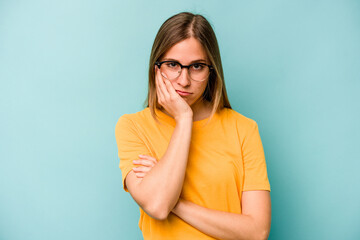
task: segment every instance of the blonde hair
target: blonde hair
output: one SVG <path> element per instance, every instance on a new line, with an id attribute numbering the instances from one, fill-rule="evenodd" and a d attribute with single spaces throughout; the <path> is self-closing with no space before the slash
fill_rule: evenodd
<path id="1" fill-rule="evenodd" d="M 212 107 L 211 115 L 208 121 L 209 122 L 215 113 L 223 108 L 231 108 L 226 91 L 220 53 L 217 41 L 216 36 L 209 22 L 202 15 L 194 14 L 187 12 L 182 12 L 171 17 L 164 22 L 160 28 L 156 36 L 152 47 L 149 64 L 149 76 L 148 95 L 143 105 L 149 108 L 154 119 L 157 120 L 155 108 L 161 109 L 162 107 L 158 102 L 156 92 L 154 64 L 161 59 L 164 54 L 173 46 L 179 42 L 188 38 L 193 37 L 200 42 L 207 54 L 209 60 L 214 69 L 210 73 L 208 82 L 202 98 L 210 102 Z"/>

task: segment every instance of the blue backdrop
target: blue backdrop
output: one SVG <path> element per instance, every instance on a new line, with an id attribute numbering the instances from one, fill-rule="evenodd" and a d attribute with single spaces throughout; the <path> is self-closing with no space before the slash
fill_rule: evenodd
<path id="1" fill-rule="evenodd" d="M 360 239 L 360 163 L 359 159 L 360 75 L 360 2 L 348 0 L 328 1 L 280 1 L 118 1 L 114 0 L 90 1 L 68 0 L 56 1 L 0 1 L 0 181 L 0 240 L 127 239 L 142 239 L 138 225 L 139 209 L 129 194 L 122 190 L 120 169 L 114 133 L 115 124 L 122 114 L 140 111 L 147 92 L 147 66 L 152 44 L 160 25 L 169 17 L 178 12 L 187 11 L 203 14 L 211 22 L 218 37 L 230 102 L 235 110 L 257 121 L 264 146 L 272 192 L 272 226 L 270 239 Z"/>

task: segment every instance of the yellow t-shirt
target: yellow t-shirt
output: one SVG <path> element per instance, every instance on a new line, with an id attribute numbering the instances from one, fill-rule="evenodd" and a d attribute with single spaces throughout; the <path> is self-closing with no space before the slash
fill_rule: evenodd
<path id="1" fill-rule="evenodd" d="M 192 134 L 187 167 L 182 192 L 180 197 L 207 208 L 241 214 L 241 201 L 242 191 L 257 190 L 270 190 L 263 147 L 256 122 L 229 108 L 223 108 L 220 112 L 216 113 L 206 126 L 207 119 L 193 122 Z M 158 124 L 152 117 L 149 108 L 133 114 L 125 114 L 119 118 L 115 129 L 115 133 L 120 161 L 119 166 L 122 172 L 123 189 L 128 192 L 125 183 L 125 178 L 135 165 L 131 162 L 141 154 L 153 156 L 159 161 L 166 151 L 176 123 L 174 119 L 159 110 L 155 110 L 162 124 Z M 140 208 L 139 226 L 145 240 L 192 239 L 214 239 L 188 224 L 171 212 L 166 220 L 161 221 L 154 219 L 148 215 Z"/>

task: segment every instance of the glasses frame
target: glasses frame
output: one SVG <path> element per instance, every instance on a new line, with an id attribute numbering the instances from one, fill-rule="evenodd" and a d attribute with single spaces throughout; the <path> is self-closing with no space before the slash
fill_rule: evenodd
<path id="1" fill-rule="evenodd" d="M 183 65 L 177 61 L 165 60 L 167 61 L 155 62 L 156 67 L 157 65 L 159 69 L 161 69 L 161 65 L 164 63 L 170 62 L 179 64 L 181 68 L 180 72 L 178 77 L 172 79 L 168 79 L 168 78 L 161 74 L 164 77 L 169 80 L 173 80 L 178 78 L 181 75 L 183 67 L 188 69 L 188 76 L 189 76 L 191 80 L 199 82 L 205 81 L 209 76 L 210 74 L 213 70 L 214 69 L 212 65 L 209 65 L 205 63 L 195 63 L 188 65 Z M 200 65 L 199 64 L 207 66 L 209 69 L 209 73 L 207 77 L 206 77 L 202 80 L 195 80 L 191 78 L 190 71 L 189 71 L 191 66 L 198 65 Z"/>

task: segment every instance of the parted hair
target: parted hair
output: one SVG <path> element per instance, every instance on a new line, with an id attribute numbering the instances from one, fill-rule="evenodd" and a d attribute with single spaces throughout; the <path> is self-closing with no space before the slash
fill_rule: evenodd
<path id="1" fill-rule="evenodd" d="M 156 91 L 155 78 L 155 62 L 159 61 L 172 46 L 183 40 L 193 37 L 199 41 L 206 52 L 208 59 L 213 67 L 214 68 L 210 73 L 208 82 L 202 98 L 210 102 L 212 107 L 211 114 L 209 120 L 210 121 L 214 114 L 221 109 L 225 107 L 231 109 L 225 86 L 224 77 L 219 48 L 215 33 L 207 19 L 201 15 L 188 12 L 181 12 L 171 17 L 164 22 L 160 28 L 155 38 L 152 48 L 149 63 L 149 72 L 148 95 L 143 105 L 149 108 L 154 119 L 157 120 L 155 108 L 162 109 L 162 106 L 158 102 Z"/>

